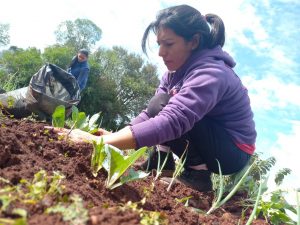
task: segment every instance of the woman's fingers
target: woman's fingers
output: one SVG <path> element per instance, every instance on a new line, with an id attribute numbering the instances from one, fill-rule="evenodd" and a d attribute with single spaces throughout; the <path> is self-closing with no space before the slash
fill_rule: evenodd
<path id="1" fill-rule="evenodd" d="M 97 130 L 98 131 L 94 133 L 94 135 L 99 136 L 110 134 L 113 132 L 110 132 L 102 128 L 100 128 Z"/>
<path id="2" fill-rule="evenodd" d="M 93 135 L 87 132 L 83 131 L 79 129 L 70 129 L 53 127 L 49 126 L 45 126 L 46 129 L 52 130 L 56 133 L 61 136 L 65 136 L 68 139 L 78 143 L 83 142 L 89 142 L 96 139 L 97 138 Z"/>

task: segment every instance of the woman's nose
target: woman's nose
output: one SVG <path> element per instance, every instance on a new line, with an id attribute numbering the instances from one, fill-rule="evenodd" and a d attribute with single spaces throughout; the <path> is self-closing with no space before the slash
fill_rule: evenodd
<path id="1" fill-rule="evenodd" d="M 159 46 L 159 55 L 160 57 L 164 57 L 166 55 L 166 51 L 164 47 L 162 46 L 163 45 Z"/>

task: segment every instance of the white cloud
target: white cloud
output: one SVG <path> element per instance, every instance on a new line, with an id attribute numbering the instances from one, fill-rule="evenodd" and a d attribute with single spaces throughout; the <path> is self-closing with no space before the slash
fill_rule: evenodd
<path id="1" fill-rule="evenodd" d="M 258 80 L 254 79 L 255 76 L 251 76 L 251 74 L 242 78 L 243 82 L 250 91 L 251 104 L 255 110 L 271 110 L 275 108 L 285 108 L 289 106 L 289 105 L 293 105 L 297 107 L 300 107 L 299 95 L 300 91 L 300 85 L 293 83 L 288 83 L 284 81 L 285 80 L 280 78 L 273 75 L 268 75 Z"/>
<path id="2" fill-rule="evenodd" d="M 278 139 L 274 145 L 271 149 L 272 154 L 276 159 L 276 173 L 280 169 L 284 168 L 288 168 L 292 170 L 291 174 L 285 177 L 284 181 L 281 187 L 290 190 L 300 188 L 300 166 L 299 162 L 300 156 L 299 142 L 300 138 L 300 120 L 298 121 L 290 121 L 291 125 L 292 125 L 292 129 L 291 133 L 278 133 Z"/>

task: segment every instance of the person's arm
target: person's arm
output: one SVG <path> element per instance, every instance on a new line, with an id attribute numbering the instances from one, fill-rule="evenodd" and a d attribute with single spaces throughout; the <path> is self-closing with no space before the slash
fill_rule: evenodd
<path id="1" fill-rule="evenodd" d="M 81 70 L 79 75 L 77 79 L 77 81 L 81 90 L 83 90 L 86 86 L 86 82 L 87 84 L 89 69 L 87 68 L 85 68 Z"/>
<path id="2" fill-rule="evenodd" d="M 136 147 L 136 143 L 131 130 L 130 129 L 128 125 L 127 127 L 126 127 L 122 129 L 117 132 L 101 136 L 100 138 L 102 137 L 105 144 L 109 144 L 114 146 L 118 148 L 123 150 L 128 149 L 135 149 Z"/>
<path id="3" fill-rule="evenodd" d="M 67 136 L 67 138 L 77 143 L 89 142 L 96 141 L 100 141 L 101 138 L 103 138 L 104 143 L 112 145 L 118 148 L 123 150 L 130 149 L 135 149 L 136 147 L 136 143 L 132 133 L 129 127 L 130 126 L 128 126 L 114 133 L 111 133 L 105 130 L 101 130 L 100 129 L 99 134 L 104 134 L 101 136 L 97 136 L 81 130 L 79 129 L 75 129 L 71 131 L 69 129 L 59 128 L 47 127 L 45 128 L 50 128 L 57 132 L 60 135 Z"/>

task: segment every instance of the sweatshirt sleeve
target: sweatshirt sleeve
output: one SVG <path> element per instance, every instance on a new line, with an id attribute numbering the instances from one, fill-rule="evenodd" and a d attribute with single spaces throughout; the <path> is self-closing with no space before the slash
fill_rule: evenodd
<path id="1" fill-rule="evenodd" d="M 148 120 L 134 125 L 130 127 L 137 144 L 137 148 L 145 146 L 151 146 L 175 139 L 192 129 L 195 123 L 197 122 L 214 107 L 221 97 L 225 90 L 222 80 L 217 78 L 214 74 L 210 74 L 203 71 L 193 71 L 184 82 L 179 92 L 171 98 L 168 104 L 164 108 L 156 117 L 148 119 Z"/>
<path id="2" fill-rule="evenodd" d="M 88 78 L 89 68 L 83 68 L 80 72 L 79 77 L 78 75 L 77 81 L 81 90 L 83 90 L 86 86 L 86 85 Z"/>

